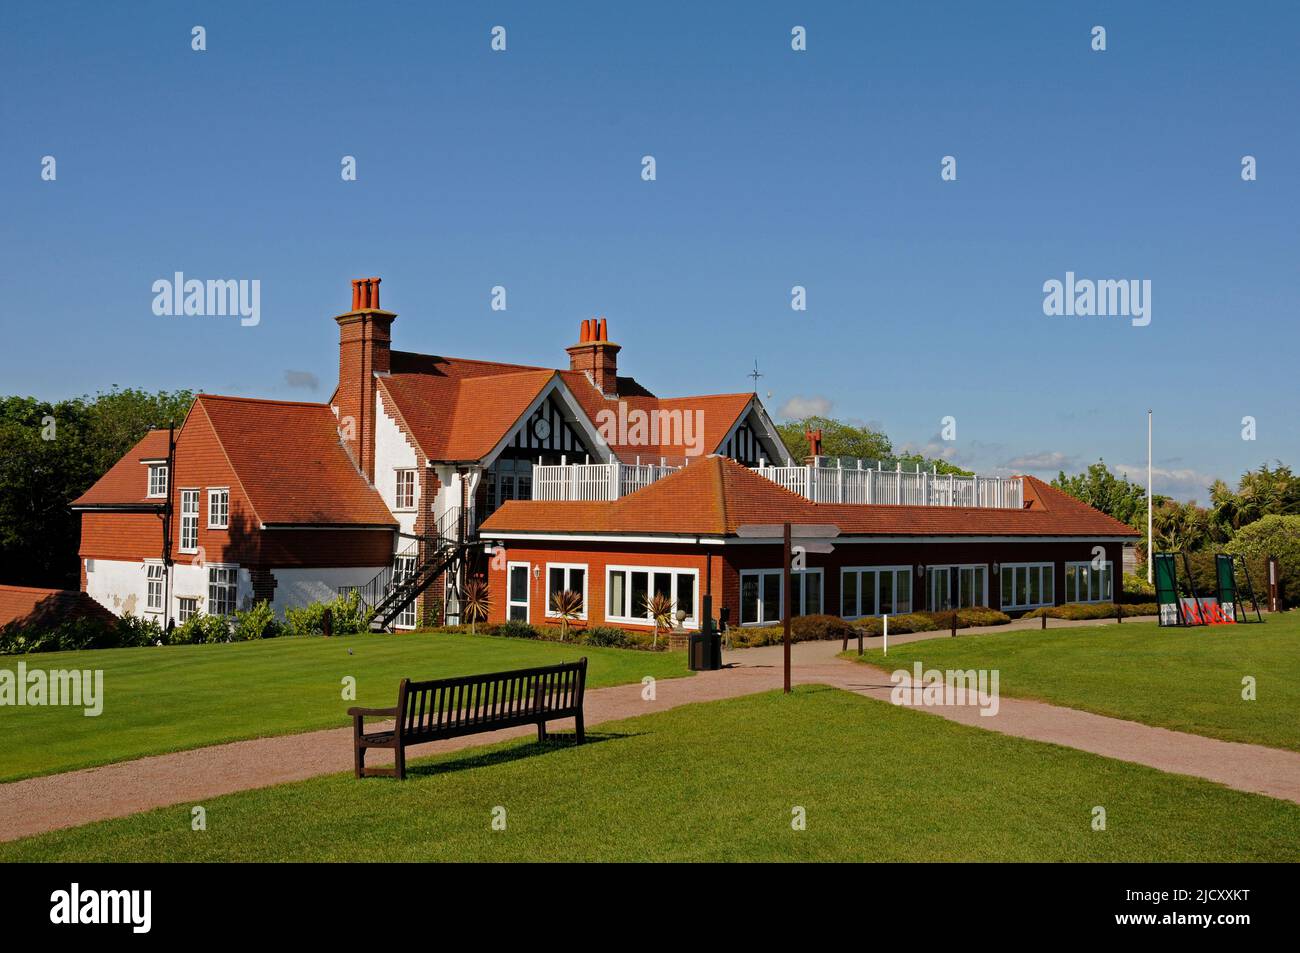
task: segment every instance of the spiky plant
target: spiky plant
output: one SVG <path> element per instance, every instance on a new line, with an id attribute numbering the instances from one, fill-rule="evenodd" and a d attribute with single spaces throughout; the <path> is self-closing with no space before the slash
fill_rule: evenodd
<path id="1" fill-rule="evenodd" d="M 476 635 L 476 624 L 487 619 L 491 609 L 491 601 L 489 589 L 486 583 L 480 579 L 471 579 L 466 584 L 462 593 L 462 605 L 464 614 L 471 624 L 471 634 Z"/>
<path id="2" fill-rule="evenodd" d="M 552 611 L 559 617 L 561 624 L 561 635 L 562 641 L 567 641 L 570 623 L 580 618 L 583 610 L 583 602 L 581 594 L 571 590 L 563 590 L 553 594 L 551 599 Z"/>
<path id="3" fill-rule="evenodd" d="M 661 627 L 665 629 L 671 629 L 675 604 L 666 594 L 656 593 L 643 599 L 643 607 L 646 612 L 654 621 L 654 629 L 653 646 L 657 649 L 657 637 Z"/>

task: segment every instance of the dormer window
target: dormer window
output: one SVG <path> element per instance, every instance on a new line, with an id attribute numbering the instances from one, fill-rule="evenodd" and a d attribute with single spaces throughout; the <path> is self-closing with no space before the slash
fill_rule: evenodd
<path id="1" fill-rule="evenodd" d="M 152 498 L 166 498 L 168 491 L 168 465 L 164 463 L 151 463 L 148 467 L 148 490 L 147 497 Z"/>

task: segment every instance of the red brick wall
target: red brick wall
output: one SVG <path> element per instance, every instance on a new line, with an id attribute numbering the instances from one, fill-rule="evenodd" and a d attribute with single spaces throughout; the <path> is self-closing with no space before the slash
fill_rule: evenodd
<path id="1" fill-rule="evenodd" d="M 334 405 L 337 409 L 341 429 L 346 425 L 346 418 L 352 418 L 351 441 L 345 438 L 344 445 L 366 477 L 374 482 L 375 372 L 387 373 L 390 369 L 390 348 L 392 315 L 385 312 L 355 312 L 337 318 L 340 328 L 339 381 Z"/>
<path id="2" fill-rule="evenodd" d="M 180 497 L 182 489 L 199 489 L 198 544 L 207 562 L 232 562 L 248 568 L 381 566 L 390 563 L 394 539 L 391 530 L 261 530 L 256 516 L 201 406 L 195 408 L 177 439 L 176 462 L 170 489 L 174 508 L 172 557 L 182 565 L 195 559 L 197 554 L 180 552 Z M 80 557 L 135 561 L 162 555 L 163 520 L 152 514 L 105 513 L 83 512 Z M 208 488 L 230 488 L 229 529 L 208 529 Z M 147 477 L 147 468 L 139 468 L 142 488 Z"/>
<path id="3" fill-rule="evenodd" d="M 507 562 L 524 562 L 540 567 L 540 575 L 534 579 L 530 568 L 530 621 L 534 624 L 548 623 L 545 614 L 546 563 L 551 562 L 587 564 L 587 626 L 605 624 L 605 571 L 608 566 L 615 565 L 699 569 L 699 591 L 697 602 L 702 605 L 703 594 L 707 591 L 705 547 L 685 546 L 645 546 L 634 549 L 585 543 L 581 548 L 543 548 L 506 546 L 504 558 L 494 558 L 489 561 L 488 579 L 492 602 L 490 621 L 499 623 L 507 618 Z M 713 588 L 715 599 L 721 582 L 722 558 L 713 555 Z M 619 628 L 641 628 L 620 622 Z"/>
<path id="4" fill-rule="evenodd" d="M 534 580 L 530 571 L 530 622 L 543 624 L 546 562 L 586 563 L 588 567 L 588 625 L 605 623 L 605 569 L 611 565 L 700 569 L 700 596 L 706 591 L 706 559 L 712 554 L 712 587 L 715 617 L 722 605 L 729 607 L 732 624 L 740 623 L 740 572 L 746 569 L 775 569 L 781 567 L 780 545 L 677 546 L 649 545 L 631 548 L 626 545 L 576 543 L 570 546 L 550 542 L 548 549 L 536 544 L 507 545 L 504 558 L 491 560 L 488 577 L 492 600 L 491 622 L 505 621 L 507 608 L 507 562 L 524 562 L 541 567 L 541 575 Z M 1091 560 L 1094 543 L 1084 541 L 1067 543 L 973 543 L 837 544 L 833 554 L 807 554 L 807 567 L 823 569 L 823 604 L 827 612 L 839 615 L 841 567 L 905 565 L 913 566 L 913 610 L 924 610 L 927 587 L 925 577 L 915 575 L 915 565 L 985 564 L 989 605 L 996 609 L 1000 603 L 1000 576 L 992 575 L 992 563 L 1055 562 L 1055 592 L 1057 604 L 1064 602 L 1064 562 Z M 1123 544 L 1106 543 L 1106 558 L 1114 562 L 1118 593 Z"/>

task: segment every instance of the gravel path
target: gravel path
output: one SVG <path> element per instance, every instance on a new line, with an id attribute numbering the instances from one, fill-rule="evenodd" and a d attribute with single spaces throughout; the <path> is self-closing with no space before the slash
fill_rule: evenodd
<path id="1" fill-rule="evenodd" d="M 238 742 L 0 784 L 0 842 L 180 803 L 196 804 L 220 795 L 352 770 L 351 727 Z M 919 710 L 987 730 L 1062 745 L 1171 772 L 1204 778 L 1238 789 L 1300 803 L 1300 753 L 1201 737 L 1032 701 L 1002 698 L 997 716 L 983 717 L 975 707 L 928 707 Z M 665 710 L 690 703 L 731 698 L 779 688 L 782 682 L 781 648 L 776 646 L 726 652 L 727 669 L 656 682 L 653 700 L 644 698 L 641 683 L 588 691 L 585 704 L 587 726 Z M 794 645 L 795 682 L 805 684 L 824 684 L 888 701 L 892 687 L 887 671 L 835 658 L 839 642 Z M 437 742 L 411 750 L 412 757 L 458 750 L 536 733 L 527 727 Z M 371 751 L 371 762 L 382 765 L 385 752 Z"/>

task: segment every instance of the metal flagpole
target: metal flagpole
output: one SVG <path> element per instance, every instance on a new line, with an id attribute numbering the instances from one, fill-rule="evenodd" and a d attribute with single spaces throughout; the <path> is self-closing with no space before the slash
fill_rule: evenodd
<path id="1" fill-rule="evenodd" d="M 1149 408 L 1148 415 L 1148 470 L 1147 493 L 1148 510 L 1147 519 L 1147 539 L 1148 543 L 1147 560 L 1147 584 L 1154 584 L 1153 555 L 1154 544 L 1153 537 L 1152 469 L 1152 412 Z"/>

